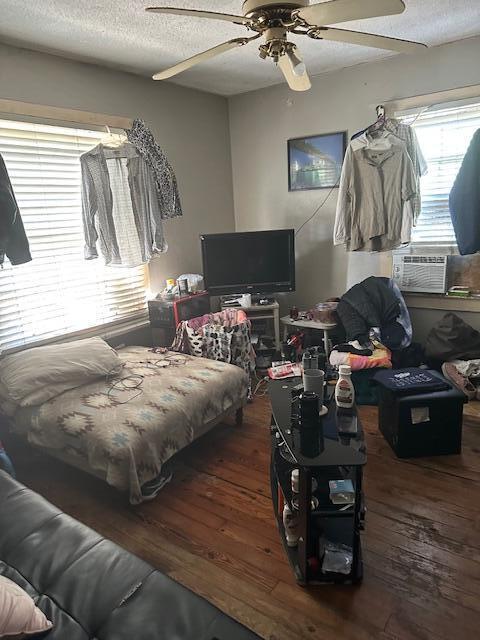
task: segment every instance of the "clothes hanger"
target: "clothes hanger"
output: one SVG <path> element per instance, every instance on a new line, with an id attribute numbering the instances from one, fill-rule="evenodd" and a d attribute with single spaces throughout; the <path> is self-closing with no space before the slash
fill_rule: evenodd
<path id="1" fill-rule="evenodd" d="M 125 134 L 117 133 L 112 133 L 109 126 L 105 125 L 107 135 L 104 137 L 102 137 L 101 144 L 107 147 L 116 148 L 120 147 L 128 141 L 128 140 Z"/>
<path id="2" fill-rule="evenodd" d="M 363 134 L 370 134 L 382 129 L 386 127 L 386 122 L 385 109 L 384 105 L 377 105 L 376 109 L 377 119 L 375 122 L 364 129 L 354 134 L 351 138 L 352 140 L 358 137 Z"/>

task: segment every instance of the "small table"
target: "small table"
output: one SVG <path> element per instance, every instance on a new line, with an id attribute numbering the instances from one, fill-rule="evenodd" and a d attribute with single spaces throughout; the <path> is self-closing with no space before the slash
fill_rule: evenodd
<path id="1" fill-rule="evenodd" d="M 323 331 L 324 337 L 323 339 L 325 352 L 327 359 L 328 359 L 330 353 L 329 344 L 329 331 L 331 331 L 338 326 L 336 323 L 323 323 L 318 321 L 301 319 L 293 320 L 288 316 L 284 316 L 280 318 L 280 322 L 284 325 L 284 340 L 286 340 L 289 328 L 293 327 L 309 329 L 314 329 Z"/>
<path id="2" fill-rule="evenodd" d="M 221 307 L 222 309 L 235 308 L 243 310 L 246 314 L 249 320 L 253 322 L 260 320 L 268 320 L 273 322 L 274 335 L 275 341 L 275 347 L 277 351 L 281 351 L 280 336 L 279 307 L 279 302 L 275 301 L 270 304 L 266 304 L 262 305 L 258 304 L 254 304 L 249 307 L 245 307 L 238 305 L 227 305 L 222 303 Z"/>
<path id="3" fill-rule="evenodd" d="M 351 435 L 341 435 L 338 431 L 338 420 L 343 418 L 338 416 L 335 402 L 330 402 L 328 414 L 322 419 L 323 437 L 315 430 L 321 445 L 311 458 L 302 453 L 300 429 L 292 424 L 292 416 L 295 412 L 295 405 L 292 401 L 292 388 L 302 380 L 298 377 L 287 380 L 269 381 L 269 392 L 272 408 L 271 433 L 271 465 L 270 472 L 272 500 L 280 536 L 299 585 L 334 583 L 355 583 L 361 581 L 363 572 L 360 533 L 364 526 L 365 509 L 362 487 L 362 469 L 367 460 L 363 430 L 356 412 L 347 417 L 357 421 L 357 432 Z M 352 550 L 352 570 L 347 574 L 329 572 L 324 574 L 312 561 L 315 557 L 318 566 L 319 541 L 322 536 L 332 542 L 348 545 Z M 347 478 L 352 481 L 355 493 L 354 503 L 348 509 L 329 500 L 329 480 Z M 300 538 L 296 547 L 288 546 L 282 517 L 285 503 L 298 514 Z M 294 468 L 299 470 L 299 494 L 293 494 L 291 484 L 291 474 Z M 312 478 L 316 479 L 316 490 L 312 491 Z M 312 504 L 312 493 L 316 498 Z"/>

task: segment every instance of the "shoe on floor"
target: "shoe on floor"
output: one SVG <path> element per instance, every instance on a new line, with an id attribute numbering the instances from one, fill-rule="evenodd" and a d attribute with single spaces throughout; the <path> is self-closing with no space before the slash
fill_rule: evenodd
<path id="1" fill-rule="evenodd" d="M 477 396 L 477 391 L 468 378 L 459 373 L 455 365 L 447 362 L 442 365 L 442 372 L 445 378 L 447 378 L 454 386 L 465 394 L 469 400 L 473 400 Z"/>

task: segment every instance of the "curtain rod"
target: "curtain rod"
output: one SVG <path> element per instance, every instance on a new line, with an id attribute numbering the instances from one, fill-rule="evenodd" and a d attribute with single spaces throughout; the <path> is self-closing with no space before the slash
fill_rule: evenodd
<path id="1" fill-rule="evenodd" d="M 51 120 L 58 122 L 92 125 L 99 127 L 103 127 L 107 126 L 119 129 L 126 129 L 131 128 L 133 120 L 127 117 L 95 113 L 91 112 L 37 104 L 18 101 L 7 99 L 0 99 L 0 113 L 12 115 L 27 116 Z"/>
<path id="2" fill-rule="evenodd" d="M 398 111 L 413 109 L 421 107 L 427 107 L 442 103 L 471 98 L 480 97 L 480 85 L 471 85 L 425 94 L 403 98 L 385 101 L 381 103 L 385 108 L 386 112 L 391 115 Z M 374 109 L 378 103 L 371 105 Z"/>

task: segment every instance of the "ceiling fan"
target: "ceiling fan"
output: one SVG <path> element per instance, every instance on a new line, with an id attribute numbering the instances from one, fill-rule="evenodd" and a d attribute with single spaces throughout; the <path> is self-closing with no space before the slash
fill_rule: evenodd
<path id="1" fill-rule="evenodd" d="M 198 64 L 234 48 L 243 46 L 265 35 L 265 42 L 259 46 L 260 57 L 265 60 L 268 56 L 277 63 L 291 89 L 297 91 L 307 91 L 311 85 L 305 65 L 296 45 L 287 39 L 288 33 L 303 35 L 319 40 L 329 40 L 406 53 L 422 50 L 426 45 L 410 41 L 367 33 L 334 28 L 325 25 L 335 24 L 355 20 L 403 13 L 405 9 L 404 1 L 400 0 L 334 0 L 310 5 L 310 0 L 244 0 L 243 5 L 243 16 L 200 10 L 169 7 L 148 7 L 146 12 L 178 15 L 221 20 L 244 26 L 256 34 L 252 36 L 233 39 L 187 59 L 153 76 L 153 80 L 162 80 L 170 78 Z"/>

